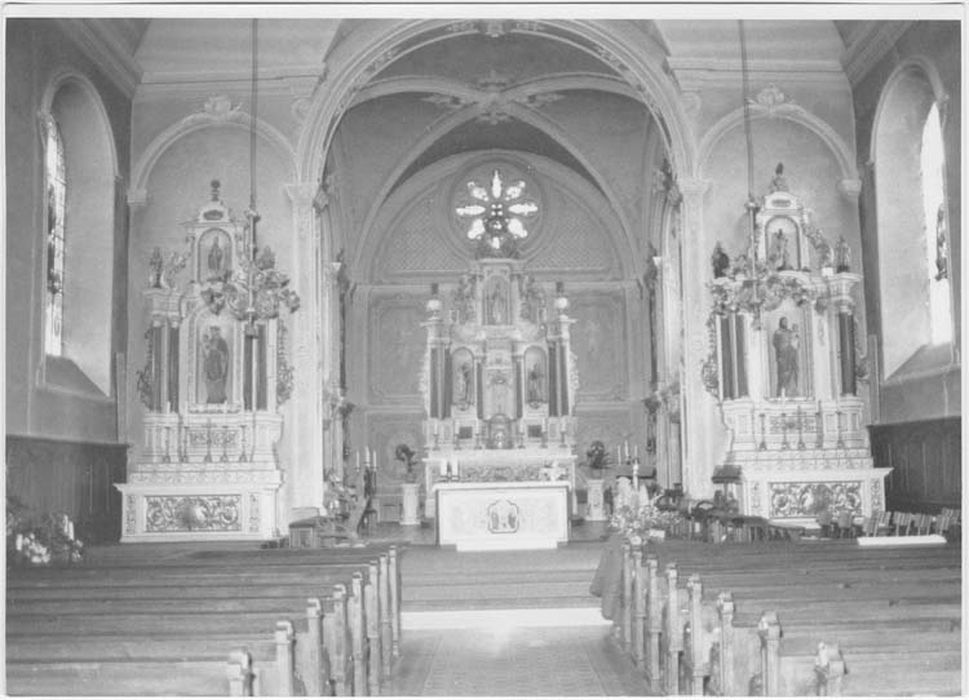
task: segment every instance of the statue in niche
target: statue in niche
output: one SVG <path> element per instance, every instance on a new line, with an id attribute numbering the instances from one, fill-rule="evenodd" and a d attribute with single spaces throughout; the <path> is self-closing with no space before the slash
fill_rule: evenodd
<path id="1" fill-rule="evenodd" d="M 474 386 L 472 366 L 470 362 L 464 362 L 455 370 L 453 398 L 454 403 L 463 408 L 470 406 L 473 401 L 473 386 Z"/>
<path id="2" fill-rule="evenodd" d="M 229 367 L 229 350 L 228 345 L 218 326 L 212 326 L 207 334 L 203 334 L 203 370 L 206 389 L 206 404 L 221 404 L 226 403 L 227 399 L 226 391 Z"/>
<path id="3" fill-rule="evenodd" d="M 775 269 L 780 270 L 787 270 L 791 269 L 789 256 L 788 243 L 788 236 L 782 229 L 778 228 L 773 235 L 771 245 L 770 259 Z"/>
<path id="4" fill-rule="evenodd" d="M 788 317 L 781 317 L 772 338 L 775 355 L 777 382 L 777 397 L 789 397 L 797 395 L 799 334 L 797 324 L 789 327 Z"/>
<path id="5" fill-rule="evenodd" d="M 526 276 L 520 279 L 520 295 L 522 300 L 520 314 L 522 319 L 536 324 L 544 322 L 545 300 L 545 294 L 533 276 Z"/>
<path id="6" fill-rule="evenodd" d="M 718 241 L 715 246 L 711 259 L 713 271 L 714 279 L 726 277 L 730 264 L 730 260 L 721 243 Z"/>
<path id="7" fill-rule="evenodd" d="M 545 402 L 546 398 L 545 381 L 545 376 L 541 360 L 536 360 L 529 370 L 527 381 L 527 402 L 531 405 L 537 405 Z"/>
<path id="8" fill-rule="evenodd" d="M 208 279 L 211 280 L 219 278 L 224 274 L 224 259 L 225 253 L 220 244 L 218 235 L 216 236 L 208 252 L 207 259 L 207 263 Z"/>
<path id="9" fill-rule="evenodd" d="M 506 297 L 502 284 L 496 283 L 492 287 L 487 300 L 487 317 L 489 325 L 504 325 L 507 321 Z"/>
<path id="10" fill-rule="evenodd" d="M 778 163 L 775 170 L 775 174 L 770 184 L 769 193 L 782 192 L 789 192 L 789 186 L 785 176 L 783 163 Z"/>

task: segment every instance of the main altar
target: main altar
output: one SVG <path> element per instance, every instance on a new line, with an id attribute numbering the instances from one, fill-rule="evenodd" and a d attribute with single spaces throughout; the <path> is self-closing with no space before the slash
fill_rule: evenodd
<path id="1" fill-rule="evenodd" d="M 474 247 L 474 261 L 449 295 L 441 295 L 436 284 L 427 305 L 427 346 L 421 386 L 425 405 L 424 516 L 435 523 L 439 543 L 463 549 L 502 549 L 547 548 L 568 540 L 570 517 L 575 508 L 576 465 L 573 402 L 578 383 L 571 349 L 569 305 L 562 283 L 556 283 L 554 293 L 527 273 L 518 255 L 518 241 L 528 234 L 522 222 L 533 207 L 522 195 L 524 183 L 504 183 L 497 169 L 487 187 L 467 183 L 474 201 L 462 210 L 472 221 L 468 236 Z"/>

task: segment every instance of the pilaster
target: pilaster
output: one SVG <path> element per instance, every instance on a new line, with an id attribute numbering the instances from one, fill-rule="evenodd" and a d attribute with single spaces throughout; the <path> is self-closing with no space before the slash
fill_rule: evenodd
<path id="1" fill-rule="evenodd" d="M 293 508 L 322 506 L 324 497 L 323 404 L 321 301 L 320 247 L 316 213 L 314 205 L 319 186 L 317 182 L 298 182 L 285 186 L 292 205 L 295 246 L 293 274 L 295 288 L 300 295 L 300 310 L 285 321 L 291 325 L 289 350 L 295 374 L 293 394 L 286 411 L 285 445 L 287 453 L 289 509 L 282 503 L 279 511 L 283 519 L 288 519 Z"/>
<path id="2" fill-rule="evenodd" d="M 704 198 L 711 184 L 708 180 L 687 178 L 679 180 L 678 185 L 683 197 L 682 210 L 682 261 L 683 329 L 684 339 L 680 377 L 680 429 L 683 460 L 683 486 L 692 498 L 703 498 L 713 491 L 711 477 L 716 464 L 722 457 L 722 444 L 726 436 L 715 400 L 706 390 L 702 382 L 701 369 L 709 351 L 709 337 L 706 323 L 709 310 L 707 286 L 711 279 L 712 272 L 709 260 L 709 250 L 704 233 Z"/>

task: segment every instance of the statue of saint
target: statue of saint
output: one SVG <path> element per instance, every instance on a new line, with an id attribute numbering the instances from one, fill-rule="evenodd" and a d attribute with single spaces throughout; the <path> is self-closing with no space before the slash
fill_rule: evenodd
<path id="1" fill-rule="evenodd" d="M 788 245 L 788 237 L 782 229 L 777 229 L 773 235 L 770 257 L 775 269 L 780 270 L 789 270 L 790 268 Z"/>
<path id="2" fill-rule="evenodd" d="M 836 244 L 834 253 L 836 269 L 838 273 L 850 271 L 851 261 L 851 250 L 846 240 L 841 236 Z"/>
<path id="3" fill-rule="evenodd" d="M 730 260 L 721 243 L 718 241 L 714 249 L 711 260 L 712 264 L 714 278 L 721 278 L 726 276 L 730 265 Z"/>
<path id="4" fill-rule="evenodd" d="M 503 325 L 506 321 L 505 296 L 501 284 L 494 284 L 488 298 L 488 318 L 490 323 L 494 325 Z"/>
<path id="5" fill-rule="evenodd" d="M 229 366 L 229 350 L 227 342 L 221 334 L 220 327 L 212 326 L 209 333 L 203 335 L 203 370 L 206 389 L 206 404 L 219 404 L 226 403 L 227 399 L 226 391 Z"/>
<path id="6" fill-rule="evenodd" d="M 769 193 L 780 192 L 789 192 L 789 186 L 785 176 L 783 163 L 778 163 L 775 170 L 775 174 L 771 182 L 769 189 Z"/>
<path id="7" fill-rule="evenodd" d="M 456 404 L 463 407 L 469 406 L 472 402 L 473 396 L 473 380 L 471 363 L 465 362 L 455 371 L 453 399 Z"/>
<path id="8" fill-rule="evenodd" d="M 213 242 L 209 250 L 207 258 L 207 263 L 209 279 L 218 278 L 223 272 L 224 252 L 220 245 L 218 236 Z"/>
<path id="9" fill-rule="evenodd" d="M 544 375 L 541 362 L 535 362 L 529 372 L 527 382 L 527 400 L 529 404 L 537 404 L 545 402 Z"/>
<path id="10" fill-rule="evenodd" d="M 797 395 L 798 373 L 798 350 L 799 340 L 797 326 L 789 327 L 788 317 L 781 317 L 772 339 L 775 354 L 777 381 L 777 396 L 788 397 Z"/>

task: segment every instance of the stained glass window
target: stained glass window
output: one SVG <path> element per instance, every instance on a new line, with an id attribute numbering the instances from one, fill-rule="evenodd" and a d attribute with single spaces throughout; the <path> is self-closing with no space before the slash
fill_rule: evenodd
<path id="1" fill-rule="evenodd" d="M 944 153 L 940 117 L 937 106 L 933 105 L 928 114 L 922 133 L 921 164 L 922 194 L 927 258 L 929 302 L 931 329 L 931 343 L 936 344 L 952 342 L 953 330 L 949 274 L 949 251 L 944 186 Z"/>
<path id="2" fill-rule="evenodd" d="M 524 181 L 520 180 L 510 183 L 505 182 L 499 170 L 494 169 L 489 184 L 484 186 L 474 181 L 466 182 L 468 193 L 473 202 L 458 207 L 454 210 L 459 217 L 472 220 L 466 234 L 469 239 L 476 240 L 486 237 L 487 242 L 496 249 L 500 248 L 503 239 L 509 237 L 519 240 L 526 238 L 529 234 L 524 222 L 538 213 L 539 208 L 536 202 L 523 198 L 526 185 Z"/>
<path id="3" fill-rule="evenodd" d="M 63 345 L 64 257 L 65 231 L 66 173 L 63 144 L 59 130 L 54 118 L 48 115 L 45 119 L 45 174 L 47 215 L 46 220 L 46 313 L 45 352 L 50 355 L 62 356 Z"/>

